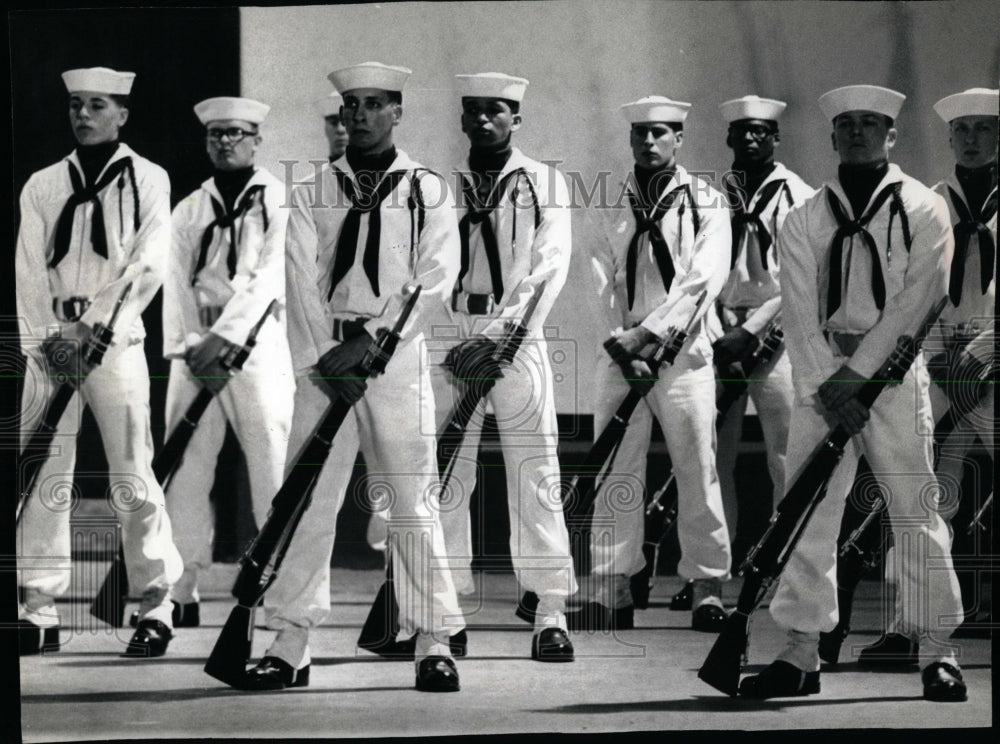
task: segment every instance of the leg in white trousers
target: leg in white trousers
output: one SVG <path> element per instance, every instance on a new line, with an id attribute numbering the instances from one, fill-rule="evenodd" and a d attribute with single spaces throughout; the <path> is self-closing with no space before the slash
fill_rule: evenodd
<path id="1" fill-rule="evenodd" d="M 837 539 L 846 498 L 851 489 L 859 455 L 865 454 L 886 498 L 897 550 L 896 577 L 900 593 L 898 631 L 920 640 L 921 667 L 940 658 L 955 660 L 946 640 L 962 612 L 958 587 L 950 556 L 948 530 L 935 507 L 937 486 L 932 467 L 932 441 L 923 432 L 929 431 L 931 416 L 926 369 L 919 358 L 901 385 L 886 388 L 871 408 L 871 417 L 860 435 L 853 439 L 828 484 L 827 495 L 818 505 L 782 575 L 770 611 L 779 626 L 816 639 L 819 632 L 830 632 L 837 623 L 836 561 Z M 797 405 L 791 421 L 786 481 L 790 488 L 816 447 L 830 429 L 814 407 Z M 806 671 L 819 670 L 818 648 L 811 643 L 791 643 L 779 657 Z"/>
<path id="2" fill-rule="evenodd" d="M 715 379 L 712 365 L 702 362 L 692 362 L 690 356 L 682 354 L 676 365 L 661 371 L 661 377 L 633 414 L 610 473 L 599 490 L 595 504 L 592 551 L 592 574 L 632 576 L 643 568 L 644 483 L 652 414 L 656 416 L 664 432 L 678 487 L 678 534 L 682 555 L 677 572 L 686 579 L 729 579 L 730 547 L 715 464 Z M 595 409 L 595 432 L 601 432 L 630 389 L 617 366 L 601 364 Z"/>
<path id="3" fill-rule="evenodd" d="M 223 444 L 227 420 L 231 424 L 243 450 L 248 468 L 254 520 L 259 528 L 265 521 L 273 496 L 281 486 L 294 401 L 294 380 L 286 345 L 276 343 L 259 343 L 244 368 L 233 376 L 208 407 L 193 434 L 180 465 L 167 489 L 166 499 L 176 545 L 184 561 L 184 574 L 171 590 L 172 598 L 182 604 L 198 601 L 197 572 L 211 567 L 214 515 L 209 500 L 218 454 Z M 201 388 L 192 378 L 184 360 L 173 360 L 167 398 L 167 432 L 173 430 Z"/>
<path id="4" fill-rule="evenodd" d="M 777 505 L 784 493 L 785 454 L 787 449 L 788 431 L 794 399 L 790 362 L 783 348 L 776 357 L 751 375 L 747 394 L 736 401 L 718 425 L 718 453 L 717 464 L 727 525 L 731 536 L 736 536 L 739 497 L 736 491 L 734 474 L 748 398 L 753 401 L 762 430 L 766 449 L 768 470 L 773 485 L 771 506 Z"/>
<path id="5" fill-rule="evenodd" d="M 537 594 L 547 610 L 563 613 L 566 598 L 576 590 L 569 540 L 560 497 L 560 470 L 557 453 L 558 429 L 554 405 L 551 370 L 544 340 L 531 338 L 523 343 L 513 363 L 507 367 L 487 397 L 496 419 L 503 448 L 511 529 L 510 548 L 513 566 L 521 588 Z M 441 522 L 444 529 L 447 552 L 460 592 L 469 592 L 473 589 L 470 568 L 472 553 L 469 501 L 475 487 L 478 466 L 477 462 L 485 405 L 481 404 L 468 428 L 448 481 L 447 493 L 441 504 Z M 463 391 L 439 364 L 432 371 L 439 432 L 451 416 Z"/>
<path id="6" fill-rule="evenodd" d="M 149 418 L 149 374 L 141 342 L 108 353 L 102 365 L 94 369 L 75 395 L 59 425 L 50 457 L 40 471 L 35 490 L 23 511 L 17 537 L 20 584 L 26 591 L 26 600 L 18 615 L 44 628 L 59 624 L 53 601 L 69 588 L 71 564 L 70 514 L 78 497 L 74 497 L 75 446 L 83 405 L 89 405 L 97 421 L 108 464 L 109 488 L 107 498 L 121 521 L 125 563 L 132 586 L 144 595 L 139 617 L 159 620 L 171 626 L 168 588 L 181 574 L 183 564 L 173 543 L 162 491 L 153 476 L 151 465 L 153 450 Z M 35 358 L 29 355 L 23 400 L 22 442 L 26 442 L 40 419 L 54 387 Z"/>
<path id="7" fill-rule="evenodd" d="M 330 611 L 329 564 L 335 537 L 335 526 L 359 448 L 367 465 L 367 490 L 389 508 L 389 546 L 400 613 L 400 637 L 432 633 L 444 639 L 465 627 L 445 558 L 444 541 L 435 504 L 438 483 L 434 458 L 434 438 L 420 435 L 420 421 L 433 420 L 433 398 L 419 393 L 429 389 L 429 379 L 421 377 L 418 340 L 398 348 L 385 375 L 370 381 L 364 398 L 355 405 L 337 435 L 313 494 L 313 499 L 292 540 L 277 579 L 266 597 L 267 624 L 280 632 L 267 652 L 300 669 L 309 663 L 308 629 L 321 623 Z M 311 436 L 330 401 L 319 381 L 300 376 L 295 394 L 295 409 L 286 468 L 294 468 L 299 452 Z"/>

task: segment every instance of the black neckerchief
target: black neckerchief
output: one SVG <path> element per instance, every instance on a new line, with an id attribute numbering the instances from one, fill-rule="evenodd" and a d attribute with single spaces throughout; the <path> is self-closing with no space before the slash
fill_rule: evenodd
<path id="1" fill-rule="evenodd" d="M 745 196 L 743 204 L 748 204 L 763 183 L 776 167 L 775 161 L 771 160 L 762 164 L 742 164 L 734 162 L 731 171 L 736 178 L 741 190 Z"/>
<path id="2" fill-rule="evenodd" d="M 851 205 L 852 213 L 856 216 L 860 216 L 876 188 L 885 176 L 888 170 L 888 161 L 880 161 L 879 163 L 858 165 L 840 164 L 838 171 L 839 181 Z"/>
<path id="3" fill-rule="evenodd" d="M 991 191 L 997 187 L 997 163 L 995 162 L 972 170 L 956 163 L 955 174 L 967 203 L 974 217 L 978 217 Z"/>
<path id="4" fill-rule="evenodd" d="M 117 151 L 120 143 L 116 140 L 92 145 L 79 145 L 76 150 L 79 161 L 81 165 L 86 185 L 94 184 L 101 172 L 112 157 Z"/>
<path id="5" fill-rule="evenodd" d="M 237 198 L 255 172 L 253 165 L 244 168 L 228 171 L 214 170 L 213 180 L 223 200 L 226 212 L 232 212 Z"/>
<path id="6" fill-rule="evenodd" d="M 664 192 L 676 173 L 676 164 L 652 169 L 645 169 L 635 166 L 633 171 L 638 191 L 636 195 L 640 201 L 640 205 L 645 209 L 650 209 Z"/>
<path id="7" fill-rule="evenodd" d="M 364 182 L 357 184 L 367 191 L 373 189 L 376 183 L 397 157 L 397 152 L 394 146 L 375 154 L 366 154 L 359 151 L 357 147 L 348 145 L 345 153 L 348 164 L 355 174 L 366 173 L 366 178 L 354 180 Z"/>

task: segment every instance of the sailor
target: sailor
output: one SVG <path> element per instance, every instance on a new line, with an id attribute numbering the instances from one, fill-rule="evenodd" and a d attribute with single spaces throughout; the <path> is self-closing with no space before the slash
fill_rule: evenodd
<path id="1" fill-rule="evenodd" d="M 21 219 L 15 260 L 20 340 L 27 362 L 22 408 L 22 442 L 26 442 L 43 415 L 44 403 L 54 393 L 56 373 L 65 372 L 78 390 L 80 402 L 89 406 L 97 421 L 111 476 L 108 500 L 121 522 L 124 558 L 131 585 L 142 594 L 137 628 L 124 655 L 147 658 L 164 654 L 173 634 L 169 586 L 180 577 L 182 562 L 173 544 L 163 494 L 153 475 L 149 407 L 149 375 L 143 347 L 145 332 L 140 315 L 162 284 L 170 242 L 170 188 L 167 173 L 118 139 L 129 116 L 129 95 L 136 74 L 104 68 L 72 69 L 61 74 L 69 94 L 69 119 L 78 147 L 61 161 L 31 175 L 20 196 Z M 21 655 L 59 649 L 59 616 L 55 603 L 69 589 L 71 574 L 70 520 L 76 441 L 83 406 L 72 401 L 59 423 L 50 456 L 40 471 L 35 491 L 26 504 L 18 530 L 19 582 L 24 594 L 17 617 Z M 90 368 L 79 352 L 97 322 L 106 324 L 128 284 L 132 286 L 116 320 L 112 343 L 99 366 Z"/>
<path id="2" fill-rule="evenodd" d="M 199 625 L 198 571 L 212 566 L 213 513 L 208 498 L 228 421 L 246 456 L 254 518 L 259 527 L 266 519 L 272 498 L 281 484 L 292 413 L 294 385 L 283 310 L 285 287 L 284 243 L 288 216 L 283 183 L 253 162 L 262 138 L 259 130 L 270 106 L 248 98 L 218 97 L 199 102 L 193 110 L 205 128 L 207 152 L 214 174 L 176 206 L 172 216 L 172 244 L 164 290 L 164 357 L 172 361 L 166 401 L 166 425 L 168 433 L 178 425 L 201 388 L 209 389 L 215 396 L 198 423 L 167 489 L 167 502 L 176 544 L 185 562 L 184 574 L 170 591 L 175 607 L 175 626 Z M 222 363 L 231 350 L 245 345 L 252 328 L 265 316 L 273 300 L 279 302 L 263 325 L 242 370 L 230 371 Z"/>
<path id="3" fill-rule="evenodd" d="M 324 167 L 317 181 L 293 186 L 286 246 L 286 279 L 289 342 L 298 383 L 286 469 L 290 468 L 330 404 L 339 397 L 353 404 L 319 476 L 312 503 L 295 533 L 271 593 L 268 626 L 279 631 L 260 663 L 246 674 L 247 689 L 278 689 L 308 685 L 310 664 L 309 631 L 325 619 L 330 609 L 329 568 L 337 520 L 359 448 L 366 462 L 368 488 L 382 495 L 382 507 L 390 509 L 389 541 L 402 637 L 415 636 L 416 687 L 427 692 L 458 691 L 459 680 L 448 637 L 465 628 L 445 556 L 437 506 L 437 473 L 434 435 L 421 432 L 422 423 L 435 419 L 427 367 L 422 357 L 429 310 L 447 301 L 459 268 L 459 240 L 454 201 L 444 179 L 424 168 L 393 145 L 393 133 L 403 116 L 402 91 L 411 70 L 370 62 L 335 70 L 328 76 L 344 100 L 344 120 L 350 139 L 345 157 Z M 413 285 L 423 289 L 384 374 L 364 382 L 357 369 L 379 329 L 393 326 Z"/>
<path id="4" fill-rule="evenodd" d="M 726 142 L 735 155 L 731 170 L 722 179 L 732 213 L 733 248 L 732 267 L 717 304 L 724 334 L 713 343 L 713 356 L 721 379 L 740 379 L 745 375 L 741 365 L 758 348 L 773 321 L 780 328 L 780 295 L 777 238 L 788 212 L 814 194 L 814 190 L 773 156 L 780 142 L 779 119 L 786 107 L 784 102 L 751 95 L 721 103 L 720 110 L 729 127 Z M 783 495 L 785 450 L 794 395 L 791 378 L 791 366 L 783 347 L 769 361 L 751 372 L 747 391 L 718 422 L 718 469 L 730 534 L 736 536 L 737 495 L 734 474 L 747 401 L 752 399 L 763 434 L 769 472 L 773 486 L 773 503 L 767 502 L 767 513 Z"/>
<path id="5" fill-rule="evenodd" d="M 528 157 L 511 141 L 523 123 L 521 109 L 528 83 L 527 79 L 492 72 L 456 75 L 461 105 L 461 127 L 471 146 L 462 169 L 460 208 L 461 266 L 441 323 L 449 332 L 429 341 L 431 350 L 442 363 L 432 367 L 438 431 L 443 431 L 464 393 L 486 379 L 496 380 L 485 398 L 496 419 L 504 449 L 512 563 L 520 587 L 540 598 L 535 613 L 531 658 L 541 661 L 573 661 L 573 648 L 566 631 L 565 599 L 577 590 L 561 501 L 551 498 L 560 476 L 552 373 L 543 331 L 544 323 L 565 282 L 571 255 L 571 230 L 568 191 L 564 177 L 556 168 Z M 474 590 L 471 572 L 472 548 L 469 504 L 476 483 L 477 457 L 486 405 L 480 405 L 466 430 L 442 497 L 441 517 L 452 573 L 461 594 Z M 510 324 L 521 324 L 528 303 L 537 300 L 518 353 L 504 365 L 492 359 L 497 345 Z"/>
<path id="6" fill-rule="evenodd" d="M 621 107 L 630 128 L 630 142 L 635 163 L 626 192 L 632 215 L 617 221 L 607 245 L 594 256 L 593 267 L 612 336 L 599 355 L 594 414 L 595 431 L 603 431 L 631 385 L 650 390 L 634 412 L 609 472 L 598 491 L 594 511 L 590 599 L 579 612 L 571 613 L 570 627 L 631 629 L 634 623 L 634 608 L 629 579 L 643 568 L 644 484 L 653 415 L 660 423 L 677 480 L 679 507 L 678 534 L 682 553 L 677 573 L 693 582 L 692 628 L 716 633 L 726 618 L 721 599 L 722 583 L 730 577 L 730 543 L 715 464 L 715 379 L 707 316 L 730 271 L 731 227 L 724 196 L 676 162 L 690 105 L 661 96 L 649 96 Z M 691 330 L 674 363 L 655 372 L 644 361 L 671 330 Z"/>
<path id="7" fill-rule="evenodd" d="M 342 113 L 343 100 L 335 91 L 316 102 L 316 107 L 324 121 L 324 133 L 328 143 L 328 158 L 331 163 L 342 157 L 346 150 L 349 140 L 347 130 L 343 122 Z"/>
<path id="8" fill-rule="evenodd" d="M 900 385 L 886 388 L 869 410 L 856 395 L 890 356 L 901 335 L 914 333 L 920 320 L 946 292 L 952 249 L 951 228 L 944 200 L 888 162 L 898 134 L 893 124 L 906 96 L 874 85 L 851 85 L 827 92 L 818 101 L 833 129 L 831 142 L 840 159 L 838 175 L 787 218 L 778 242 L 781 265 L 782 316 L 796 391 L 786 463 L 786 489 L 795 481 L 816 446 L 834 426 L 843 426 L 853 437 L 786 566 L 769 612 L 787 633 L 786 646 L 774 663 L 740 683 L 741 696 L 756 698 L 810 695 L 820 692 L 819 633 L 832 631 L 838 620 L 836 548 L 846 497 L 852 486 L 859 456 L 865 454 L 888 505 L 897 552 L 894 578 L 901 594 L 898 631 L 918 643 L 924 699 L 939 701 L 966 700 L 966 689 L 945 622 L 962 614 L 957 581 L 950 558 L 948 529 L 937 510 L 927 506 L 936 496 L 937 482 L 933 473 L 929 376 L 919 353 Z"/>

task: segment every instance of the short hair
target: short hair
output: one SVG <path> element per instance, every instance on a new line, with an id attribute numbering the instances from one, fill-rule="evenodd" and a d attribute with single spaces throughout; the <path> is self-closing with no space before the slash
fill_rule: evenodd
<path id="1" fill-rule="evenodd" d="M 128 94 L 109 94 L 109 98 L 117 103 L 120 107 L 125 108 L 129 108 L 130 99 Z"/>
<path id="2" fill-rule="evenodd" d="M 402 104 L 402 91 L 394 91 L 386 90 L 387 97 L 390 102 L 397 104 Z"/>

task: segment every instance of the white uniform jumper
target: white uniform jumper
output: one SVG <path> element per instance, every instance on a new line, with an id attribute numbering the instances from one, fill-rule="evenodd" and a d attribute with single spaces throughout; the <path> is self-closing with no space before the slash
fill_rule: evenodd
<path id="1" fill-rule="evenodd" d="M 944 200 L 891 164 L 858 221 L 872 238 L 877 256 L 871 255 L 862 234 L 835 241 L 842 247 L 840 262 L 830 262 L 837 223 L 830 200 L 835 199 L 847 220 L 854 220 L 851 205 L 838 180 L 831 182 L 789 216 L 779 237 L 783 322 L 796 392 L 786 464 L 786 490 L 795 481 L 810 454 L 830 429 L 818 409 L 817 388 L 846 362 L 857 373 L 870 379 L 890 355 L 900 335 L 913 333 L 932 305 L 945 295 L 952 250 L 951 232 Z M 919 638 L 921 667 L 952 653 L 941 646 L 962 614 L 958 585 L 950 557 L 948 529 L 935 508 L 937 485 L 932 466 L 931 414 L 928 373 L 920 354 L 900 385 L 885 388 L 870 410 L 870 417 L 861 433 L 853 439 L 784 571 L 769 611 L 780 626 L 795 631 L 792 642 L 779 657 L 805 671 L 819 670 L 818 633 L 832 631 L 838 620 L 836 577 L 837 540 L 846 497 L 852 486 L 859 456 L 864 453 L 888 503 L 896 548 L 895 579 L 900 591 L 898 632 Z M 843 287 L 840 293 L 829 292 L 831 277 Z M 913 242 L 906 247 L 907 231 Z"/>
<path id="2" fill-rule="evenodd" d="M 500 340 L 507 322 L 520 322 L 526 305 L 542 282 L 547 283 L 528 325 L 528 334 L 512 364 L 507 366 L 486 399 L 495 416 L 503 447 L 511 528 L 510 547 L 513 565 L 522 589 L 538 594 L 543 605 L 538 615 L 547 615 L 546 603 L 555 601 L 554 613 L 563 611 L 566 597 L 576 591 L 568 535 L 560 500 L 552 496 L 559 493 L 558 433 L 551 368 L 542 327 L 565 282 L 571 254 L 571 227 L 568 192 L 564 178 L 556 169 L 527 157 L 516 146 L 496 178 L 491 198 L 475 197 L 475 175 L 465 175 L 460 226 L 462 237 L 462 268 L 449 305 L 441 308 L 440 321 L 428 342 L 437 411 L 436 432 L 444 429 L 465 389 L 439 363 L 456 344 L 478 335 Z M 469 503 L 476 484 L 478 453 L 485 407 L 481 404 L 466 430 L 440 509 L 452 574 L 460 593 L 474 590 L 470 569 L 472 555 Z M 472 204 L 486 209 L 469 210 Z"/>
<path id="3" fill-rule="evenodd" d="M 268 626 L 282 631 L 267 652 L 300 669 L 310 662 L 306 630 L 322 622 L 330 610 L 329 565 L 335 537 L 335 526 L 359 449 L 365 458 L 368 491 L 390 510 L 389 535 L 395 589 L 400 610 L 400 637 L 440 631 L 442 639 L 461 630 L 465 625 L 447 565 L 437 506 L 438 481 L 433 432 L 427 432 L 435 415 L 424 344 L 429 312 L 448 298 L 458 272 L 459 242 L 454 200 L 444 181 L 397 150 L 396 158 L 383 177 L 395 183 L 378 206 L 378 222 L 371 211 L 360 215 L 354 256 L 337 257 L 337 242 L 353 203 L 337 179 L 355 184 L 355 175 L 344 158 L 324 167 L 316 184 L 295 186 L 292 193 L 286 248 L 288 331 L 294 368 L 298 377 L 286 469 L 291 467 L 331 402 L 315 367 L 320 357 L 342 340 L 341 321 L 367 317 L 364 327 L 373 338 L 379 328 L 392 328 L 406 299 L 401 291 L 408 284 L 420 284 L 423 289 L 385 373 L 367 382 L 367 391 L 342 426 L 318 480 L 311 505 L 299 525 L 270 594 L 273 607 L 268 608 Z M 374 224 L 380 224 L 379 240 L 367 243 Z M 333 272 L 345 272 L 332 287 Z"/>
<path id="4" fill-rule="evenodd" d="M 949 291 L 952 300 L 942 317 L 943 342 L 938 349 L 927 349 L 928 356 L 944 349 L 950 335 L 968 338 L 995 330 L 997 215 L 997 187 L 993 188 L 984 205 L 974 212 L 967 203 L 965 194 L 954 173 L 933 188 L 949 205 L 951 223 L 955 231 L 955 248 L 949 281 Z M 994 449 L 994 385 L 987 385 L 987 391 L 980 404 L 961 421 L 942 445 L 937 472 L 943 492 L 942 512 L 945 519 L 951 519 L 958 507 L 958 497 L 966 453 L 977 435 L 988 451 Z M 931 385 L 931 400 L 935 423 L 939 421 L 951 407 L 946 391 L 937 385 Z M 985 335 L 982 342 L 971 342 L 967 349 L 983 362 L 989 361 L 993 345 Z M 975 348 L 981 348 L 983 353 L 975 353 Z"/>
<path id="5" fill-rule="evenodd" d="M 151 471 L 153 450 L 149 418 L 149 375 L 142 341 L 146 335 L 140 315 L 161 285 L 170 238 L 169 178 L 164 170 L 121 143 L 96 180 L 100 190 L 78 194 L 64 256 L 57 251 L 56 230 L 60 215 L 74 193 L 71 168 L 83 183 L 82 167 L 75 151 L 63 160 L 31 175 L 20 197 L 21 222 L 16 249 L 17 300 L 22 349 L 28 358 L 22 404 L 22 444 L 28 440 L 55 388 L 47 375 L 40 344 L 48 333 L 60 333 L 78 319 L 89 326 L 108 321 L 125 286 L 132 281 L 132 290 L 118 317 L 112 345 L 101 363 L 87 377 L 61 419 L 49 458 L 39 473 L 36 488 L 24 510 L 17 540 L 21 586 L 27 591 L 18 616 L 44 628 L 59 624 L 53 601 L 69 588 L 71 566 L 70 514 L 76 502 L 72 486 L 78 432 L 83 404 L 89 405 L 97 421 L 109 468 L 109 501 L 121 521 L 124 556 L 131 586 L 144 594 L 140 615 L 171 625 L 170 604 L 165 592 L 181 574 L 182 564 L 172 540 L 162 492 Z M 95 202 L 99 202 L 106 240 L 93 240 Z"/>
<path id="6" fill-rule="evenodd" d="M 731 244 L 730 215 L 723 196 L 706 183 L 679 166 L 657 202 L 658 207 L 673 202 L 661 216 L 655 207 L 652 213 L 669 249 L 670 267 L 659 266 L 648 231 L 638 237 L 634 277 L 634 297 L 629 299 L 628 247 L 637 227 L 634 217 L 620 219 L 605 249 L 594 255 L 593 264 L 602 305 L 608 310 L 610 325 L 628 328 L 640 324 L 663 339 L 671 328 L 684 329 L 691 321 L 699 294 L 708 292 L 691 331 L 673 366 L 660 368 L 659 380 L 634 411 L 610 472 L 598 492 L 594 510 L 592 573 L 600 575 L 632 576 L 643 568 L 644 492 L 647 454 L 654 414 L 662 427 L 677 480 L 679 507 L 678 532 L 682 555 L 677 572 L 686 579 L 729 579 L 730 545 L 716 468 L 715 411 L 715 383 L 711 344 L 707 332 L 708 314 L 729 273 Z M 595 432 L 602 431 L 630 389 L 619 367 L 603 349 L 599 350 L 594 415 Z M 667 289 L 662 272 L 674 271 Z"/>
<path id="7" fill-rule="evenodd" d="M 734 236 L 732 269 L 719 297 L 720 313 L 724 332 L 738 326 L 760 338 L 768 324 L 779 315 L 781 303 L 779 280 L 780 263 L 777 251 L 776 239 L 789 212 L 816 192 L 780 162 L 774 168 L 745 205 L 739 191 L 726 184 L 733 212 Z M 736 462 L 748 398 L 753 400 L 765 441 L 768 469 L 774 488 L 775 503 L 783 496 L 785 456 L 789 423 L 794 397 L 791 375 L 791 365 L 783 346 L 772 359 L 752 372 L 747 393 L 734 403 L 725 417 L 718 422 L 718 469 L 730 535 L 736 532 L 737 502 L 733 473 Z"/>
<path id="8" fill-rule="evenodd" d="M 164 356 L 172 360 L 166 407 L 167 432 L 172 432 L 201 388 L 184 359 L 184 353 L 211 332 L 240 347 L 273 300 L 279 300 L 278 311 L 264 323 L 242 371 L 235 372 L 204 413 L 186 449 L 184 457 L 169 486 L 167 500 L 175 542 L 185 562 L 184 576 L 172 589 L 172 598 L 183 604 L 197 601 L 197 572 L 212 565 L 213 513 L 208 499 L 218 454 L 223 444 L 227 420 L 233 428 L 247 460 L 255 521 L 260 527 L 267 516 L 271 500 L 282 483 L 295 387 L 285 327 L 285 236 L 288 217 L 283 184 L 267 171 L 258 167 L 236 199 L 233 214 L 225 215 L 225 203 L 212 178 L 178 204 L 174 211 L 172 253 L 164 290 Z"/>

